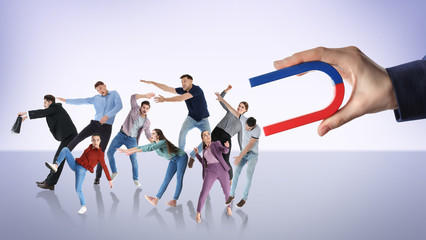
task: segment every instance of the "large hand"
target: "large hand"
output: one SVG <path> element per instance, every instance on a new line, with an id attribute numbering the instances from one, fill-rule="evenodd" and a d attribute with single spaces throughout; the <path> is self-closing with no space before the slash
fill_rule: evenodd
<path id="1" fill-rule="evenodd" d="M 129 149 L 125 149 L 117 148 L 116 150 L 120 153 L 128 153 L 129 151 Z"/>
<path id="2" fill-rule="evenodd" d="M 109 119 L 109 117 L 105 115 L 100 119 L 100 123 L 103 124 Z"/>
<path id="3" fill-rule="evenodd" d="M 28 113 L 24 112 L 19 112 L 18 115 L 19 116 L 23 117 L 22 118 L 22 122 L 26 120 L 26 119 L 29 117 L 25 115 Z"/>
<path id="4" fill-rule="evenodd" d="M 232 87 L 230 84 L 229 84 L 227 88 L 225 90 L 226 93 L 233 88 Z"/>
<path id="5" fill-rule="evenodd" d="M 140 82 L 147 83 L 148 84 L 152 84 L 152 81 L 144 80 L 140 80 Z"/>
<path id="6" fill-rule="evenodd" d="M 217 96 L 216 100 L 220 101 L 224 100 L 223 99 L 218 92 L 213 93 Z"/>
<path id="7" fill-rule="evenodd" d="M 196 147 L 194 147 L 194 150 L 195 154 L 198 154 L 198 148 Z"/>
<path id="8" fill-rule="evenodd" d="M 155 97 L 154 100 L 156 103 L 160 103 L 165 101 L 165 98 L 161 95 L 158 96 L 160 97 Z"/>
<path id="9" fill-rule="evenodd" d="M 369 58 L 356 47 L 349 47 L 333 49 L 329 48 L 320 47 L 313 49 L 297 53 L 282 60 L 274 62 L 275 69 L 279 69 L 311 61 L 322 61 L 330 64 L 339 72 L 343 79 L 349 83 L 352 87 L 352 91 L 351 96 L 347 103 L 333 115 L 322 121 L 318 128 L 318 133 L 321 137 L 331 130 L 337 128 L 354 119 L 368 113 L 374 113 L 385 110 L 396 109 L 397 105 L 396 99 L 392 84 L 389 76 L 385 69 L 377 64 Z"/>
<path id="10" fill-rule="evenodd" d="M 146 96 L 147 99 L 149 99 L 155 96 L 155 93 L 154 93 L 150 92 L 152 93 L 147 93 Z"/>
<path id="11" fill-rule="evenodd" d="M 109 181 L 109 184 L 110 188 L 113 188 L 113 184 L 112 181 Z"/>
<path id="12" fill-rule="evenodd" d="M 237 166 L 240 162 L 242 158 L 241 156 L 236 156 L 238 157 L 234 157 L 234 165 Z"/>

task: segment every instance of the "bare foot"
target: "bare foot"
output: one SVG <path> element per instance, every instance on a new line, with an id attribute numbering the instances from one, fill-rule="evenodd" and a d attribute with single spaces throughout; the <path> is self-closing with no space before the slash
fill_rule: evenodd
<path id="1" fill-rule="evenodd" d="M 231 207 L 227 207 L 227 214 L 230 216 L 232 216 L 232 212 Z"/>
<path id="2" fill-rule="evenodd" d="M 196 221 L 197 223 L 201 223 L 201 213 L 199 212 L 197 212 L 196 217 Z"/>

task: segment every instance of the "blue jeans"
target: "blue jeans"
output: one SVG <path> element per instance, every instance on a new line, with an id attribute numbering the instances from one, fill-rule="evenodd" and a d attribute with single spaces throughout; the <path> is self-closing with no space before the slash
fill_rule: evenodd
<path id="1" fill-rule="evenodd" d="M 81 206 L 86 206 L 85 198 L 82 191 L 82 186 L 87 170 L 82 166 L 75 161 L 75 159 L 68 148 L 66 147 L 61 150 L 61 151 L 57 159 L 56 165 L 57 164 L 59 165 L 66 157 L 66 160 L 69 166 L 75 173 L 75 188 L 77 193 L 79 197 Z"/>
<path id="2" fill-rule="evenodd" d="M 168 186 L 168 185 L 175 174 L 176 172 L 177 174 L 177 180 L 175 193 L 173 199 L 177 201 L 179 197 L 183 187 L 183 179 L 187 165 L 188 159 L 187 153 L 183 156 L 179 156 L 177 155 L 169 160 L 169 162 L 165 177 L 161 186 L 156 196 L 158 199 L 162 199 L 161 198 Z"/>
<path id="3" fill-rule="evenodd" d="M 210 132 L 211 131 L 210 126 L 208 119 L 209 118 L 204 118 L 198 122 L 193 119 L 192 117 L 188 116 L 187 116 L 182 125 L 179 136 L 179 148 L 183 150 L 185 150 L 186 140 L 187 133 L 192 129 L 194 128 L 198 128 L 201 132 L 206 130 Z M 201 142 L 198 146 L 198 150 L 201 154 L 202 150 L 202 144 Z M 195 158 L 195 153 L 193 150 L 190 154 L 191 157 Z"/>
<path id="4" fill-rule="evenodd" d="M 109 148 L 107 152 L 107 157 L 108 157 L 111 170 L 112 173 L 116 173 L 117 171 L 114 155 L 114 152 L 115 154 L 117 148 L 119 148 L 123 145 L 125 145 L 128 149 L 132 148 L 137 147 L 137 142 L 136 138 L 135 138 L 128 136 L 121 131 L 119 131 L 112 141 Z M 130 155 L 130 159 L 132 166 L 133 180 L 138 180 L 138 165 L 136 153 Z"/>
<path id="5" fill-rule="evenodd" d="M 239 164 L 235 167 L 233 180 L 230 193 L 230 196 L 235 196 L 235 190 L 237 186 L 239 177 L 241 173 L 243 167 L 247 164 L 247 170 L 246 175 L 247 179 L 243 194 L 243 198 L 241 199 L 247 200 L 252 181 L 253 174 L 258 160 L 258 154 L 253 152 L 249 151 L 241 160 Z"/>

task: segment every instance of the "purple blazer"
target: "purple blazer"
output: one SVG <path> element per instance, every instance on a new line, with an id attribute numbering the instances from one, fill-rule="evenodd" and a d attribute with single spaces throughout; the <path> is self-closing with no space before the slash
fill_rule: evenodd
<path id="1" fill-rule="evenodd" d="M 224 170 L 228 172 L 230 169 L 230 168 L 227 164 L 223 158 L 222 153 L 226 154 L 229 152 L 229 148 L 226 147 L 222 145 L 220 141 L 214 141 L 216 142 L 212 142 L 210 146 L 212 154 L 213 154 L 222 166 Z M 198 160 L 199 160 L 203 167 L 202 177 L 204 179 L 206 171 L 207 165 L 207 161 L 204 157 L 204 151 L 206 150 L 203 150 L 203 157 L 201 157 L 197 152 L 196 156 Z"/>

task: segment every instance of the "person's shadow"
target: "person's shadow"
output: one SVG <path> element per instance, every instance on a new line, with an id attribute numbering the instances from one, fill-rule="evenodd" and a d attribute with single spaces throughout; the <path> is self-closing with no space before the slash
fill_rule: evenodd
<path id="1" fill-rule="evenodd" d="M 65 212 L 60 203 L 57 197 L 54 192 L 55 191 L 41 191 L 36 194 L 36 199 L 44 199 L 49 207 L 50 210 L 55 220 L 57 220 L 61 221 L 61 225 L 68 226 L 72 226 L 73 228 L 77 228 L 77 225 L 69 215 Z"/>
<path id="2" fill-rule="evenodd" d="M 204 206 L 204 210 L 205 216 L 203 216 L 203 212 L 202 210 L 201 217 L 201 222 L 202 223 L 198 224 L 197 228 L 207 230 L 214 229 L 214 220 L 212 212 L 212 208 L 210 200 L 210 196 L 208 196 L 206 200 L 206 202 Z M 196 210 L 192 201 L 191 200 L 187 202 L 187 205 L 190 213 L 190 217 L 194 222 L 195 224 L 196 220 Z"/>
<path id="3" fill-rule="evenodd" d="M 136 220 L 138 217 L 139 212 L 140 208 L 140 194 L 142 191 L 142 189 L 141 188 L 137 188 L 135 191 L 133 198 L 133 208 L 132 217 Z"/>
<path id="4" fill-rule="evenodd" d="M 233 215 L 235 214 L 234 211 L 232 216 L 228 215 L 227 211 L 227 207 L 225 207 L 225 208 L 222 215 L 221 219 L 222 229 L 226 231 L 226 230 L 230 230 L 231 231 L 235 230 L 235 225 L 236 225 L 234 216 Z M 232 206 L 231 207 L 232 209 Z"/>
<path id="5" fill-rule="evenodd" d="M 158 222 L 160 226 L 166 229 L 168 229 L 167 223 L 166 223 L 161 215 L 158 211 L 155 207 L 147 213 L 145 217 L 147 218 L 154 217 Z"/>
<path id="6" fill-rule="evenodd" d="M 240 230 L 242 235 L 243 234 L 247 231 L 245 231 L 248 227 L 248 214 L 245 213 L 245 212 L 240 209 L 239 208 L 236 212 L 237 215 L 242 219 L 241 230 Z"/>
<path id="7" fill-rule="evenodd" d="M 110 217 L 108 218 L 112 219 L 115 219 L 117 215 L 117 213 L 118 205 L 120 201 L 115 194 L 116 193 L 110 192 L 110 194 L 112 198 L 113 203 L 112 204 L 110 213 Z"/>
<path id="8" fill-rule="evenodd" d="M 99 184 L 97 185 L 93 185 L 95 192 L 96 199 L 97 205 L 98 215 L 98 219 L 101 221 L 105 220 L 105 209 L 103 200 L 102 196 L 102 192 L 100 190 L 100 186 Z"/>
<path id="9" fill-rule="evenodd" d="M 184 219 L 183 214 L 183 209 L 182 204 L 180 204 L 175 207 L 170 207 L 165 211 L 172 213 L 174 220 L 176 224 L 176 227 L 178 231 L 185 231 L 185 227 L 186 228 Z"/>

